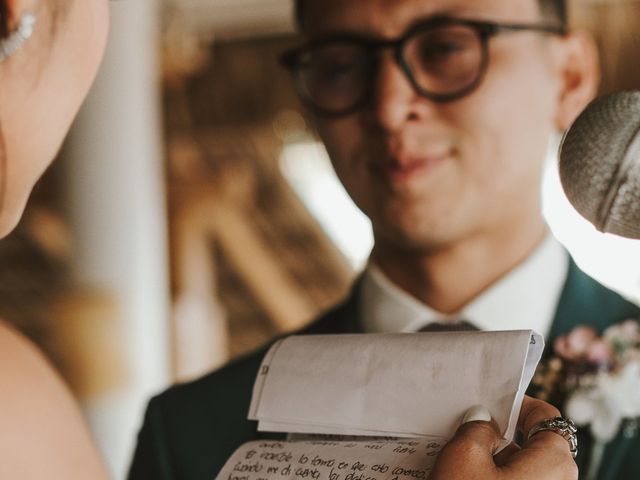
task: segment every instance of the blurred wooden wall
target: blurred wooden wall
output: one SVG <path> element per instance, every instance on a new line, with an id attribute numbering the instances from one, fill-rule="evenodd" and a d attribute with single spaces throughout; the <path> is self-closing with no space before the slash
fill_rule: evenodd
<path id="1" fill-rule="evenodd" d="M 603 75 L 601 87 L 601 93 L 606 94 L 614 91 L 640 89 L 640 0 L 570 0 L 572 25 L 586 29 L 593 33 L 599 48 Z"/>
<path id="2" fill-rule="evenodd" d="M 346 294 L 355 272 L 290 187 L 280 170 L 279 159 L 288 137 L 299 135 L 313 141 L 313 132 L 305 120 L 287 74 L 278 64 L 278 54 L 294 40 L 290 36 L 216 42 L 209 48 L 194 70 L 186 75 L 168 73 L 165 92 L 165 125 L 167 145 L 171 242 L 175 372 L 178 379 L 187 379 L 258 347 L 277 335 L 299 329 Z"/>

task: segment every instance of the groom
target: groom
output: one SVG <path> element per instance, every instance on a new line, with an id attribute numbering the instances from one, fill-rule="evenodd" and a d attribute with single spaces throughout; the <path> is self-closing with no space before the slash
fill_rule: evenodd
<path id="1" fill-rule="evenodd" d="M 541 214 L 540 184 L 548 142 L 555 132 L 565 130 L 594 94 L 598 80 L 597 60 L 590 38 L 565 31 L 566 9 L 564 0 L 298 0 L 298 22 L 306 44 L 284 57 L 303 99 L 313 114 L 338 176 L 356 203 L 372 221 L 375 241 L 369 264 L 347 301 L 311 325 L 305 333 L 416 331 L 441 322 L 447 329 L 462 319 L 481 329 L 534 329 L 546 336 L 548 342 L 579 324 L 591 324 L 599 330 L 630 317 L 640 317 L 639 309 L 584 275 L 550 234 Z M 246 420 L 253 381 L 264 352 L 257 353 L 193 383 L 172 388 L 150 402 L 129 479 L 213 479 L 231 453 L 243 442 L 259 437 L 254 423 Z M 640 478 L 639 439 L 620 436 L 608 447 L 599 478 Z M 578 462 L 584 474 L 591 441 L 584 437 Z"/>

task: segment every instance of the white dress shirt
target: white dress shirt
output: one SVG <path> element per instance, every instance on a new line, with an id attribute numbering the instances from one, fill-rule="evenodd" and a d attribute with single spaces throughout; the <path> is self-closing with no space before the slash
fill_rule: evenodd
<path id="1" fill-rule="evenodd" d="M 363 275 L 360 300 L 361 323 L 367 333 L 408 332 L 416 331 L 433 322 L 449 321 L 453 318 L 466 320 L 482 330 L 498 330 L 531 329 L 546 337 L 550 330 L 559 298 L 568 273 L 569 255 L 550 233 L 540 246 L 523 262 L 482 293 L 455 315 L 445 315 L 431 308 L 392 283 L 378 267 L 370 262 Z"/>

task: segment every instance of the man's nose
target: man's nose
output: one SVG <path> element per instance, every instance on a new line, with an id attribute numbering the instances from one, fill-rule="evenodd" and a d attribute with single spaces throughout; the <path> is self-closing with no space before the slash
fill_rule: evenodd
<path id="1" fill-rule="evenodd" d="M 371 106 L 375 120 L 379 127 L 391 132 L 399 131 L 407 122 L 418 120 L 425 112 L 425 108 L 430 108 L 424 104 L 429 102 L 417 93 L 406 73 L 394 58 L 392 53 L 387 51 L 381 54 L 379 61 L 377 75 L 374 81 Z"/>

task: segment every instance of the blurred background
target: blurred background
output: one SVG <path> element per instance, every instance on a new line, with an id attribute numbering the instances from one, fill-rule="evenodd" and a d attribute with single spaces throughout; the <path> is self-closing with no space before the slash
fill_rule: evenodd
<path id="1" fill-rule="evenodd" d="M 366 260 L 372 244 L 370 226 L 339 185 L 324 151 L 276 60 L 280 51 L 295 42 L 290 0 L 140 0 L 111 3 L 113 23 L 108 53 L 97 82 L 58 161 L 39 184 L 19 229 L 0 245 L 0 316 L 15 324 L 45 350 L 76 394 L 115 477 L 124 478 L 148 397 L 175 382 L 189 380 L 259 346 L 273 336 L 299 328 L 343 297 Z M 544 189 L 545 213 L 554 232 L 588 273 L 633 299 L 640 300 L 640 243 L 600 234 L 569 207 L 560 188 L 555 169 L 555 148 L 552 144 Z M 601 50 L 604 76 L 602 92 L 640 88 L 640 0 L 573 0 L 572 24 L 592 30 Z"/>

